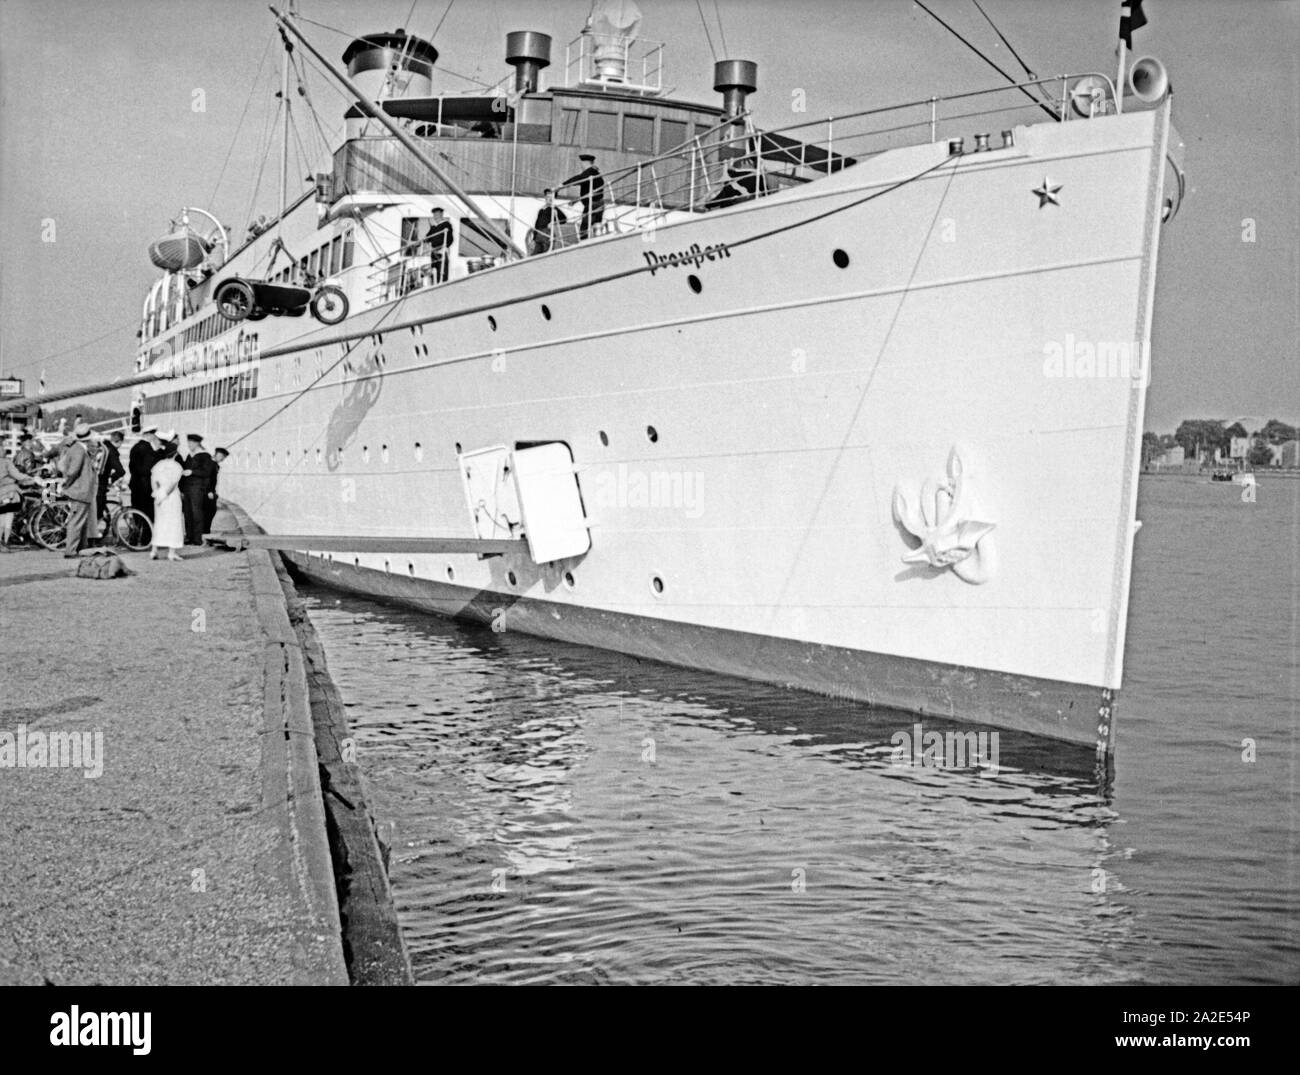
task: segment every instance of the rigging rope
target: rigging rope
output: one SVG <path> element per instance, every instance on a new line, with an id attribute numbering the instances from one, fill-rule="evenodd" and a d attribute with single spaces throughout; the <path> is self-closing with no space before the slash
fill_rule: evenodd
<path id="1" fill-rule="evenodd" d="M 1060 121 L 1060 116 L 1037 96 L 1032 93 L 1026 88 L 1018 85 L 1017 80 L 984 53 L 956 30 L 948 23 L 937 15 L 921 0 L 912 0 L 919 7 L 1006 79 L 1012 86 L 1020 89 L 1022 93 L 1055 120 Z"/>
<path id="2" fill-rule="evenodd" d="M 451 10 L 454 4 L 455 0 L 448 0 L 447 6 L 444 10 L 442 17 L 440 18 L 431 35 L 429 40 L 436 40 L 437 35 Z"/>
<path id="3" fill-rule="evenodd" d="M 1032 80 L 1037 78 L 1036 73 L 1029 68 L 1019 54 L 986 12 L 978 0 L 973 0 L 974 4 L 1004 44 L 1019 63 L 1028 78 Z"/>
<path id="4" fill-rule="evenodd" d="M 269 35 L 256 73 L 250 85 L 249 93 L 242 111 L 234 134 L 207 204 L 214 207 L 217 193 L 225 173 L 248 111 L 250 107 L 265 65 L 274 37 Z"/>
<path id="5" fill-rule="evenodd" d="M 727 58 L 730 54 L 725 38 L 725 34 L 718 4 L 718 0 L 714 0 L 715 16 L 718 26 L 720 38 L 723 50 L 724 58 Z"/>
<path id="6" fill-rule="evenodd" d="M 708 24 L 701 5 L 700 0 L 695 0 L 697 9 L 705 32 L 707 41 L 715 63 L 718 58 L 716 50 L 714 47 Z"/>

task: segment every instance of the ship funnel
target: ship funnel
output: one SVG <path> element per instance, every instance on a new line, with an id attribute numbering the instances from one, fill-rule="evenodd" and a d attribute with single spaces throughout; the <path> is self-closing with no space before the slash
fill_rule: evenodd
<path id="1" fill-rule="evenodd" d="M 508 33 L 506 41 L 506 62 L 516 69 L 515 88 L 518 93 L 537 93 L 540 71 L 550 65 L 551 36 L 535 31 L 516 31 Z"/>
<path id="2" fill-rule="evenodd" d="M 591 33 L 593 49 L 592 54 L 597 80 L 609 82 L 625 82 L 629 51 L 638 34 L 642 17 L 639 8 L 632 0 L 597 0 L 584 33 Z"/>
<path id="3" fill-rule="evenodd" d="M 1153 57 L 1144 57 L 1134 62 L 1129 72 L 1127 91 L 1145 103 L 1153 103 L 1160 100 L 1169 90 L 1169 81 L 1166 69 L 1162 63 Z"/>
<path id="4" fill-rule="evenodd" d="M 722 60 L 716 62 L 714 68 L 714 90 L 723 94 L 723 107 L 728 117 L 735 117 L 745 110 L 747 95 L 757 90 L 757 64 L 747 60 Z"/>
<path id="5" fill-rule="evenodd" d="M 354 39 L 342 55 L 349 76 L 371 101 L 405 97 L 429 97 L 432 92 L 432 73 L 439 54 L 429 41 L 408 34 L 400 28 L 391 33 L 378 33 Z"/>

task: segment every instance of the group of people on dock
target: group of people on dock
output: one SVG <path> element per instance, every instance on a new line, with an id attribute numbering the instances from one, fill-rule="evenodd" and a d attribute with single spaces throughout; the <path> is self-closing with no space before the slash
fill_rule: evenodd
<path id="1" fill-rule="evenodd" d="M 154 426 L 142 431 L 128 458 L 129 485 L 132 507 L 148 516 L 152 524 L 152 559 L 159 559 L 161 550 L 167 550 L 168 560 L 180 560 L 179 549 L 185 546 L 202 546 L 204 534 L 209 531 L 217 508 L 217 490 L 220 465 L 230 453 L 224 448 L 217 448 L 213 454 L 208 453 L 199 434 L 187 434 L 183 444 L 175 431 L 161 432 Z"/>
<path id="2" fill-rule="evenodd" d="M 20 435 L 14 457 L 0 460 L 0 548 L 8 549 L 15 514 L 22 508 L 21 490 L 40 488 L 39 476 L 54 468 L 63 478 L 63 495 L 70 505 L 67 523 L 68 542 L 64 555 L 76 556 L 79 549 L 97 539 L 100 522 L 107 520 L 107 495 L 109 486 L 125 474 L 119 451 L 124 438 L 119 430 L 102 437 L 93 432 L 87 423 L 78 420 L 70 433 L 48 450 L 28 431 Z"/>
<path id="3" fill-rule="evenodd" d="M 145 429 L 130 450 L 125 466 L 120 455 L 125 436 L 117 429 L 101 437 L 84 421 L 77 421 L 68 435 L 48 450 L 28 431 L 20 435 L 14 458 L 0 457 L 0 548 L 8 549 L 14 516 L 22 507 L 22 489 L 40 488 L 40 477 L 58 475 L 62 480 L 61 496 L 69 506 L 63 556 L 75 559 L 84 548 L 98 544 L 101 523 L 108 520 L 108 490 L 112 484 L 127 475 L 132 507 L 148 518 L 152 526 L 152 558 L 157 559 L 165 549 L 170 560 L 180 560 L 179 550 L 186 545 L 200 546 L 216 512 L 219 466 L 229 453 L 222 447 L 209 455 L 199 434 L 189 434 L 182 443 L 175 431 L 161 432 L 155 427 Z"/>

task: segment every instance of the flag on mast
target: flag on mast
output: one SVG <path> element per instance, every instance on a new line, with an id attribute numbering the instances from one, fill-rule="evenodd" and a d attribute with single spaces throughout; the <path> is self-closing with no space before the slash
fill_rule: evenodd
<path id="1" fill-rule="evenodd" d="M 1121 4 L 1121 14 L 1119 32 L 1119 37 L 1127 49 L 1132 50 L 1132 32 L 1146 25 L 1148 21 L 1142 10 L 1143 0 L 1124 0 Z"/>

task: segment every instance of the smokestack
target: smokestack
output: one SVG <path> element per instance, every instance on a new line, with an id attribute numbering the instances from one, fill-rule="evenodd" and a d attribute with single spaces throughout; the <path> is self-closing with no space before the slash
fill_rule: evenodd
<path id="1" fill-rule="evenodd" d="M 714 90 L 723 94 L 723 108 L 728 117 L 735 117 L 745 109 L 747 95 L 757 90 L 757 66 L 755 62 L 744 60 L 723 60 L 715 62 L 714 73 Z"/>
<path id="2" fill-rule="evenodd" d="M 506 62 L 516 68 L 515 91 L 531 93 L 538 91 L 539 72 L 550 65 L 551 36 L 535 31 L 516 31 L 508 33 L 506 44 Z"/>
<path id="3" fill-rule="evenodd" d="M 370 100 L 398 97 L 425 97 L 431 95 L 432 75 L 439 53 L 430 43 L 399 29 L 394 32 L 373 34 L 354 39 L 343 53 L 343 60 L 347 65 L 347 73 Z"/>

